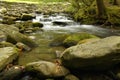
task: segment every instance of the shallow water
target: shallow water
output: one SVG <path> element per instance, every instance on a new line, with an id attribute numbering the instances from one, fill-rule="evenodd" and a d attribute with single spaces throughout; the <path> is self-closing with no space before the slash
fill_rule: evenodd
<path id="1" fill-rule="evenodd" d="M 28 36 L 33 38 L 34 42 L 35 40 L 36 42 L 39 46 L 38 48 L 31 50 L 33 51 L 27 52 L 26 52 L 20 57 L 19 62 L 20 65 L 23 65 L 29 62 L 37 61 L 42 59 L 47 60 L 55 59 L 56 57 L 56 51 L 60 51 L 60 52 L 64 51 L 64 48 L 62 47 L 51 47 L 50 45 L 51 41 L 52 41 L 57 37 L 61 37 L 59 36 L 65 35 L 77 33 L 85 32 L 96 35 L 101 37 L 105 37 L 113 35 L 120 35 L 120 31 L 119 30 L 115 30 L 102 28 L 98 26 L 88 25 L 81 25 L 78 23 L 74 21 L 66 14 L 61 13 L 59 14 L 55 13 L 57 14 L 48 15 L 38 14 L 35 15 L 37 16 L 34 20 L 33 18 L 33 22 L 40 22 L 44 24 L 43 31 L 39 31 L 34 33 L 28 34 Z M 66 22 L 69 24 L 67 25 L 54 25 L 53 23 L 54 21 Z"/>
<path id="2" fill-rule="evenodd" d="M 29 52 L 23 52 L 25 53 L 21 55 L 18 62 L 19 65 L 24 65 L 30 62 L 32 62 L 42 60 L 55 61 L 53 60 L 57 58 L 56 54 L 56 51 L 60 51 L 60 52 L 64 51 L 65 48 L 61 47 L 51 47 L 50 45 L 51 41 L 55 39 L 57 37 L 67 34 L 71 34 L 85 32 L 93 34 L 101 37 L 105 37 L 113 35 L 120 35 L 120 30 L 115 30 L 102 28 L 98 26 L 88 25 L 81 25 L 78 23 L 72 20 L 68 15 L 62 13 L 60 14 L 54 14 L 50 15 L 36 14 L 36 17 L 37 15 L 36 19 L 33 19 L 33 22 L 40 22 L 44 24 L 43 31 L 39 31 L 35 33 L 28 34 L 28 36 L 33 38 L 39 46 L 40 47 L 36 48 Z M 69 24 L 67 25 L 54 25 L 53 23 L 54 21 L 66 22 Z M 30 80 L 25 77 L 26 79 L 24 80 Z"/>

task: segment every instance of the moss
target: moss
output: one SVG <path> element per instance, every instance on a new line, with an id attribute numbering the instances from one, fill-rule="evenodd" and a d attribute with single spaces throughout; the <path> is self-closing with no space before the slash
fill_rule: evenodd
<path id="1" fill-rule="evenodd" d="M 98 40 L 99 40 L 101 39 L 97 37 L 95 38 L 85 39 L 78 42 L 78 44 L 89 43 L 90 42 L 94 42 Z"/>
<path id="2" fill-rule="evenodd" d="M 116 6 L 111 7 L 107 8 L 107 13 L 108 17 L 107 24 L 110 25 L 120 25 L 120 8 Z"/>
<path id="3" fill-rule="evenodd" d="M 49 45 L 52 47 L 58 46 L 62 46 L 63 45 L 63 41 L 64 41 L 67 36 L 68 38 L 68 35 L 63 35 L 61 36 L 60 36 L 56 38 L 52 41 L 51 42 Z"/>
<path id="4" fill-rule="evenodd" d="M 91 34 L 85 33 L 80 33 L 78 34 L 74 34 L 70 36 L 67 37 L 63 42 L 63 43 L 65 47 L 69 47 L 75 45 L 81 40 L 93 38 L 97 38 L 97 37 Z"/>

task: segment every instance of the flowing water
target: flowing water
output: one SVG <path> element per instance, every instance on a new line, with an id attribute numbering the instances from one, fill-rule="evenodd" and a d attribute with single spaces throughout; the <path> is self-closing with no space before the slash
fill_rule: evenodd
<path id="1" fill-rule="evenodd" d="M 51 31 L 57 33 L 75 33 L 82 32 L 86 32 L 96 35 L 103 37 L 105 37 L 113 35 L 120 35 L 120 31 L 119 33 L 120 30 L 116 30 L 101 28 L 99 26 L 87 25 L 81 25 L 78 23 L 72 20 L 67 14 L 62 14 L 63 13 L 59 14 L 47 15 L 40 14 L 36 14 L 37 17 L 35 17 L 37 18 L 32 20 L 35 22 L 40 22 L 44 24 L 44 28 L 43 26 L 44 31 Z M 61 22 L 65 22 L 69 24 L 67 25 L 53 25 L 54 20 L 55 21 Z"/>
<path id="2" fill-rule="evenodd" d="M 57 14 L 48 15 L 38 14 L 35 15 L 37 16 L 34 20 L 33 18 L 33 22 L 40 22 L 44 24 L 43 31 L 37 31 L 39 32 L 29 34 L 29 37 L 31 37 L 35 40 L 38 45 L 39 43 L 39 47 L 35 49 L 34 49 L 30 52 L 26 52 L 19 58 L 19 62 L 17 62 L 21 65 L 23 65 L 30 62 L 37 61 L 42 59 L 43 60 L 51 60 L 51 61 L 56 58 L 56 51 L 58 51 L 62 52 L 65 48 L 61 47 L 51 47 L 50 45 L 51 41 L 55 39 L 55 38 L 63 35 L 70 34 L 85 32 L 96 35 L 101 37 L 105 37 L 115 35 L 120 35 L 120 30 L 115 30 L 102 28 L 98 26 L 88 25 L 81 25 L 78 23 L 74 21 L 66 14 L 61 13 L 59 14 L 55 13 Z M 68 23 L 65 25 L 57 25 L 53 24 L 54 21 L 55 23 L 55 21 L 63 23 Z M 27 80 L 29 80 L 28 78 Z"/>

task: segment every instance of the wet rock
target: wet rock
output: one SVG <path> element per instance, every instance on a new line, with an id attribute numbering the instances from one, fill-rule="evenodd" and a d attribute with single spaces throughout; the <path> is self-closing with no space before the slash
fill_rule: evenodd
<path id="1" fill-rule="evenodd" d="M 22 20 L 27 21 L 28 20 L 32 20 L 35 16 L 31 14 L 22 14 L 21 19 Z"/>
<path id="2" fill-rule="evenodd" d="M 1 73 L 0 74 L 0 79 L 3 80 L 16 80 L 20 78 L 24 71 L 24 67 L 22 66 L 12 66 L 14 67 L 9 67 L 11 68 L 7 69 Z"/>
<path id="3" fill-rule="evenodd" d="M 95 42 L 96 41 L 100 40 L 100 38 L 91 38 L 89 39 L 85 39 L 78 42 L 78 45 L 85 43 Z"/>
<path id="4" fill-rule="evenodd" d="M 20 42 L 19 41 L 16 45 L 16 47 L 17 47 L 22 50 L 29 51 L 32 49 L 28 46 Z"/>
<path id="5" fill-rule="evenodd" d="M 74 46 L 75 45 L 80 41 L 86 39 L 95 38 L 99 38 L 91 34 L 85 33 L 76 33 L 78 34 L 73 34 L 69 36 L 63 41 L 63 45 L 66 47 Z"/>
<path id="6" fill-rule="evenodd" d="M 0 42 L 6 41 L 7 39 L 7 37 L 4 32 L 0 31 Z"/>
<path id="7" fill-rule="evenodd" d="M 4 42 L 0 42 L 0 48 L 9 47 L 15 47 L 15 45 L 11 43 L 3 41 Z"/>
<path id="8" fill-rule="evenodd" d="M 0 25 L 0 30 L 3 31 L 4 31 L 4 32 L 7 36 L 7 41 L 13 43 L 21 42 L 32 48 L 36 47 L 37 45 L 33 40 L 29 38 L 25 35 L 20 33 L 20 32 L 13 30 L 15 29 L 17 29 L 10 26 L 4 26 L 3 28 L 3 25 Z"/>
<path id="9" fill-rule="evenodd" d="M 17 58 L 18 54 L 18 49 L 14 47 L 3 47 L 5 48 L 0 48 L 0 70 L 1 70 L 6 67 L 6 65 L 10 63 Z"/>
<path id="10" fill-rule="evenodd" d="M 73 69 L 89 70 L 105 70 L 109 69 L 119 63 L 120 63 L 120 37 L 118 36 L 113 36 L 109 37 L 102 39 L 99 40 L 94 42 L 81 44 L 82 45 L 77 45 L 69 48 L 65 50 L 61 56 L 62 61 L 65 67 L 67 67 Z"/>
<path id="11" fill-rule="evenodd" d="M 0 13 L 6 13 L 7 11 L 8 10 L 4 7 L 3 6 L 0 10 Z"/>
<path id="12" fill-rule="evenodd" d="M 49 45 L 52 47 L 59 46 L 63 46 L 63 42 L 66 38 L 67 37 L 69 36 L 67 35 L 64 35 L 60 36 L 56 38 L 52 41 L 51 42 Z"/>
<path id="13" fill-rule="evenodd" d="M 52 21 L 52 19 L 47 18 L 43 18 L 39 20 L 41 21 L 48 22 Z"/>
<path id="14" fill-rule="evenodd" d="M 14 22 L 18 19 L 16 17 L 8 16 L 3 16 L 2 21 L 0 21 L 4 24 L 9 24 L 7 25 L 14 24 L 16 23 Z"/>
<path id="15" fill-rule="evenodd" d="M 66 76 L 64 80 L 81 80 L 75 76 L 71 74 L 70 74 Z"/>
<path id="16" fill-rule="evenodd" d="M 54 20 L 53 25 L 58 25 L 65 26 L 69 24 L 67 22 L 59 21 L 55 21 Z"/>
<path id="17" fill-rule="evenodd" d="M 53 77 L 53 78 L 57 77 L 61 77 L 67 75 L 69 72 L 67 69 L 62 66 L 59 65 L 59 64 L 51 62 L 45 61 L 40 61 L 36 62 L 30 63 L 26 65 L 26 70 L 29 71 L 36 72 L 36 74 L 40 77 L 45 78 L 49 78 Z"/>
<path id="18" fill-rule="evenodd" d="M 43 26 L 43 24 L 38 22 L 33 22 L 33 27 L 38 27 L 42 28 Z"/>

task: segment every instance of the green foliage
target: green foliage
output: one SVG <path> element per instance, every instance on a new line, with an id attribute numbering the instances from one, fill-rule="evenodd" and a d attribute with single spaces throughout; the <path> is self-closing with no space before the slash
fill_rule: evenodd
<path id="1" fill-rule="evenodd" d="M 108 18 L 107 23 L 111 24 L 112 25 L 120 25 L 120 7 L 114 6 L 112 7 L 107 8 L 107 12 Z"/>
<path id="2" fill-rule="evenodd" d="M 42 2 L 64 2 L 68 0 L 6 0 L 4 1 L 15 2 L 29 2 L 27 3 L 32 2 L 39 2 L 37 3 Z"/>

